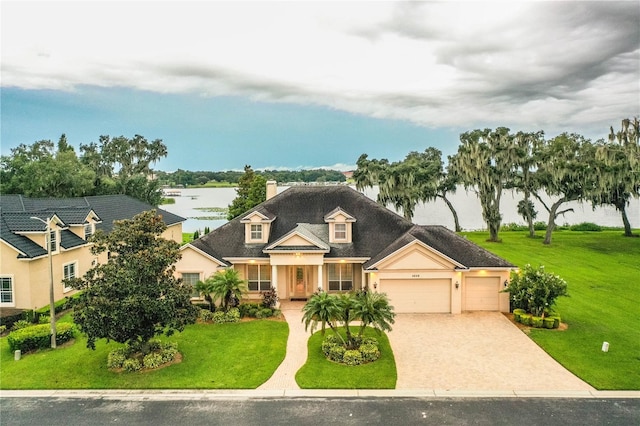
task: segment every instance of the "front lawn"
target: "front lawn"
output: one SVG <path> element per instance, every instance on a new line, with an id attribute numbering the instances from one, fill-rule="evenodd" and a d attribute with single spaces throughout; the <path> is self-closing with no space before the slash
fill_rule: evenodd
<path id="1" fill-rule="evenodd" d="M 134 373 L 116 373 L 108 370 L 106 366 L 108 352 L 120 345 L 113 342 L 106 344 L 103 339 L 97 342 L 95 352 L 86 348 L 86 338 L 78 334 L 74 344 L 26 355 L 19 361 L 14 361 L 14 355 L 9 349 L 6 337 L 0 340 L 0 389 L 226 389 L 254 389 L 266 381 L 284 359 L 288 334 L 287 322 L 263 320 L 223 324 L 197 324 L 189 326 L 181 333 L 177 333 L 166 339 L 178 343 L 179 352 L 183 355 L 182 362 L 157 370 Z M 60 321 L 71 321 L 70 315 L 66 315 Z"/>
<path id="2" fill-rule="evenodd" d="M 321 350 L 321 345 L 324 337 L 319 331 L 313 334 L 308 341 L 308 357 L 307 361 L 296 374 L 296 381 L 301 388 L 306 389 L 394 389 L 397 378 L 395 360 L 387 336 L 383 334 L 379 335 L 372 329 L 365 330 L 365 336 L 375 337 L 379 342 L 381 356 L 376 362 L 355 366 L 348 366 L 327 360 Z M 333 333 L 329 329 L 326 333 Z"/>
<path id="3" fill-rule="evenodd" d="M 598 389 L 640 390 L 640 319 L 640 238 L 626 238 L 621 236 L 622 231 L 584 232 L 561 231 L 554 233 L 552 245 L 544 246 L 541 238 L 533 239 L 527 238 L 525 232 L 501 232 L 502 243 L 487 243 L 488 233 L 484 232 L 463 233 L 471 240 L 519 266 L 529 263 L 536 267 L 544 264 L 546 271 L 556 273 L 567 281 L 569 297 L 558 298 L 557 309 L 569 329 L 562 331 L 532 329 L 529 336 L 554 358 L 579 377 Z M 601 352 L 604 340 L 610 343 L 609 353 Z"/>

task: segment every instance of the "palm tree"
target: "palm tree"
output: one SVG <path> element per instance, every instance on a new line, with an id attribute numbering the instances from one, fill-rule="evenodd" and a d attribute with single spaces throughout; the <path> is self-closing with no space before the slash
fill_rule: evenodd
<path id="1" fill-rule="evenodd" d="M 362 337 L 366 328 L 371 325 L 379 334 L 383 331 L 391 331 L 391 325 L 395 322 L 394 318 L 395 314 L 386 294 L 382 293 L 363 292 L 357 295 L 353 309 L 354 316 L 360 320 L 361 324 L 358 336 Z"/>
<path id="2" fill-rule="evenodd" d="M 312 334 L 320 322 L 321 325 L 321 332 L 324 336 L 325 330 L 327 325 L 344 341 L 336 329 L 336 324 L 341 317 L 341 309 L 337 298 L 323 291 L 312 295 L 303 308 L 303 316 L 302 320 L 305 325 L 305 331 L 310 328 Z"/>
<path id="3" fill-rule="evenodd" d="M 222 302 L 221 306 L 226 313 L 231 306 L 233 300 L 240 300 L 242 296 L 247 290 L 246 281 L 240 279 L 238 271 L 232 268 L 228 268 L 222 271 L 218 271 L 203 282 L 199 281 L 196 285 L 196 290 L 205 294 L 205 298 L 213 309 L 213 301 L 220 298 Z"/>

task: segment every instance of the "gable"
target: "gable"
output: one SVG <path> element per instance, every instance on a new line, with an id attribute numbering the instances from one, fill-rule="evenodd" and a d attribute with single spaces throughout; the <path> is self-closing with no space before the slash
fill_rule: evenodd
<path id="1" fill-rule="evenodd" d="M 452 270 L 456 268 L 456 265 L 445 257 L 423 246 L 422 244 L 416 242 L 406 246 L 390 255 L 378 264 L 378 270 Z"/>
<path id="2" fill-rule="evenodd" d="M 278 246 L 317 246 L 314 242 L 299 235 L 295 234 L 279 242 Z"/>

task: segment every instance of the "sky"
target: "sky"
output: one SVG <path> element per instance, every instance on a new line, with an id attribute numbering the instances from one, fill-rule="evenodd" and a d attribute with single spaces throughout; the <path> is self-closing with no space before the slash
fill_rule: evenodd
<path id="1" fill-rule="evenodd" d="M 160 170 L 241 170 L 246 163 L 255 169 L 324 167 L 350 170 L 361 154 L 398 161 L 411 151 L 420 151 L 432 146 L 449 155 L 456 153 L 460 133 L 479 128 L 509 127 L 513 132 L 544 130 L 549 139 L 563 132 L 576 132 L 594 140 L 607 137 L 609 126 L 619 127 L 623 118 L 640 116 L 640 1 L 538 2 L 507 1 L 391 2 L 156 1 L 1 1 L 1 153 L 7 156 L 16 145 L 46 139 L 56 141 L 63 132 L 73 146 L 97 141 L 100 135 L 132 137 L 136 134 L 164 141 L 170 154 L 155 166 Z"/>

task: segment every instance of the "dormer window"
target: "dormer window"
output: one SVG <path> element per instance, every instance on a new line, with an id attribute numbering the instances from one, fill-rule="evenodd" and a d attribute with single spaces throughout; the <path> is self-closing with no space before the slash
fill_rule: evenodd
<path id="1" fill-rule="evenodd" d="M 250 235 L 251 240 L 262 240 L 262 232 L 263 232 L 262 228 L 262 224 L 251 224 Z"/>
<path id="2" fill-rule="evenodd" d="M 334 239 L 338 241 L 341 240 L 346 240 L 347 238 L 347 227 L 346 223 L 335 223 L 334 226 Z"/>
<path id="3" fill-rule="evenodd" d="M 84 225 L 84 232 L 85 240 L 88 240 L 94 232 L 93 224 L 91 223 L 89 223 Z"/>
<path id="4" fill-rule="evenodd" d="M 51 252 L 55 252 L 57 249 L 57 234 L 55 230 L 51 230 L 49 234 L 49 249 Z"/>
<path id="5" fill-rule="evenodd" d="M 357 220 L 347 212 L 338 207 L 328 213 L 324 217 L 324 221 L 329 224 L 329 233 L 330 243 L 334 243 L 347 244 L 352 242 L 353 223 Z"/>

